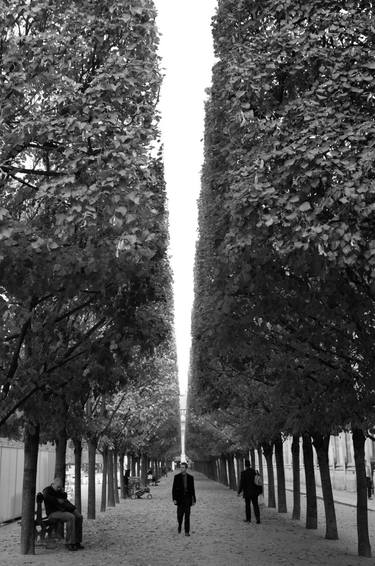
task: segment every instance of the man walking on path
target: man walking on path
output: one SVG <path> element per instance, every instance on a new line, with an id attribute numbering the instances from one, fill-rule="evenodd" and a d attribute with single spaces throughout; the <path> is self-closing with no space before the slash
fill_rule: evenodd
<path id="1" fill-rule="evenodd" d="M 245 500 L 245 509 L 246 517 L 245 522 L 251 522 L 251 508 L 250 504 L 252 503 L 257 523 L 260 523 L 260 512 L 258 502 L 259 489 L 255 482 L 255 478 L 256 474 L 255 470 L 251 468 L 249 460 L 245 460 L 245 470 L 241 472 L 240 482 L 238 490 L 238 496 L 243 492 L 243 496 Z"/>
<path id="2" fill-rule="evenodd" d="M 178 531 L 180 534 L 183 520 L 184 518 L 184 528 L 186 536 L 190 536 L 190 514 L 191 506 L 195 504 L 196 500 L 194 482 L 194 477 L 187 473 L 187 463 L 181 463 L 181 473 L 175 475 L 172 490 L 172 498 L 175 505 L 177 505 L 177 511 Z"/>

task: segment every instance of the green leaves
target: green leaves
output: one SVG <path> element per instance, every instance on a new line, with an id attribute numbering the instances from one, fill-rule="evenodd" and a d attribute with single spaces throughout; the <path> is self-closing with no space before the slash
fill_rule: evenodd
<path id="1" fill-rule="evenodd" d="M 192 381 L 196 390 L 192 403 L 199 417 L 221 410 L 228 415 L 244 414 L 247 424 L 233 423 L 233 439 L 239 432 L 242 443 L 257 443 L 263 435 L 300 426 L 342 427 L 356 406 L 358 419 L 366 419 L 374 399 L 369 368 L 374 360 L 368 347 L 373 341 L 374 306 L 371 291 L 374 272 L 372 249 L 374 215 L 373 168 L 374 111 L 373 102 L 375 48 L 372 25 L 373 13 L 371 4 L 352 4 L 345 10 L 337 10 L 337 4 L 317 1 L 290 3 L 222 0 L 213 27 L 217 60 L 206 110 L 205 160 L 200 201 L 199 234 L 196 263 L 196 296 L 193 320 Z M 346 402 L 339 405 L 331 383 L 342 390 Z M 364 384 L 358 396 L 357 382 Z M 312 406 L 311 414 L 306 414 L 305 406 Z"/>
<path id="2" fill-rule="evenodd" d="M 311 204 L 307 201 L 303 202 L 298 208 L 301 212 L 305 212 L 311 209 Z M 290 219 L 290 216 L 287 218 Z"/>
<path id="3" fill-rule="evenodd" d="M 133 348 L 150 351 L 171 336 L 170 274 L 167 258 L 168 241 L 163 173 L 160 159 L 151 155 L 150 148 L 158 145 L 158 117 L 155 110 L 161 79 L 158 65 L 155 11 L 151 0 L 135 0 L 131 2 L 51 1 L 36 2 L 8 2 L 0 12 L 0 53 L 3 69 L 0 79 L 0 284 L 3 294 L 12 306 L 1 330 L 1 341 L 4 354 L 0 385 L 6 384 L 3 401 L 10 411 L 35 389 L 35 395 L 47 390 L 61 397 L 69 390 L 75 398 L 86 397 L 90 388 L 113 390 L 119 383 L 119 374 L 129 362 Z M 92 361 L 95 351 L 111 340 L 117 341 L 118 358 L 104 370 Z M 25 395 L 17 397 L 15 383 L 27 383 Z M 31 322 L 23 334 L 24 311 L 29 313 Z"/>

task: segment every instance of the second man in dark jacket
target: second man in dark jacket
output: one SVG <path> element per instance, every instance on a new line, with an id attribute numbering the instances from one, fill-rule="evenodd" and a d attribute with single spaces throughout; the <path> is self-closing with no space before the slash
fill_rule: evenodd
<path id="1" fill-rule="evenodd" d="M 254 510 L 256 521 L 258 523 L 260 523 L 260 513 L 258 501 L 259 487 L 255 484 L 255 480 L 256 472 L 250 465 L 250 460 L 245 460 L 245 470 L 241 472 L 240 482 L 238 490 L 238 496 L 243 492 L 243 496 L 245 500 L 245 513 L 246 517 L 245 522 L 251 522 L 251 503 L 252 503 Z"/>

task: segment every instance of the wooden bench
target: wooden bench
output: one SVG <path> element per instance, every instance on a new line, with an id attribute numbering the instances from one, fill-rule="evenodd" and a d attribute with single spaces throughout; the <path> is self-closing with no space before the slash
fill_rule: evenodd
<path id="1" fill-rule="evenodd" d="M 36 508 L 34 524 L 35 540 L 36 544 L 44 545 L 46 542 L 46 536 L 48 540 L 54 539 L 61 538 L 61 528 L 64 533 L 64 523 L 58 519 L 51 519 L 43 512 L 44 502 L 44 498 L 43 493 L 39 492 L 36 496 L 36 502 L 37 508 Z"/>

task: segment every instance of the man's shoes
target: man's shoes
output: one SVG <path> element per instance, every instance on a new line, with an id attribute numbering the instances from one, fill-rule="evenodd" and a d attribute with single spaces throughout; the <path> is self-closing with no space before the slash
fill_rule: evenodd
<path id="1" fill-rule="evenodd" d="M 256 522 L 258 524 L 262 523 L 261 522 L 259 518 Z"/>
<path id="2" fill-rule="evenodd" d="M 85 547 L 80 543 L 76 543 L 76 545 L 75 545 L 77 550 L 83 550 Z"/>
<path id="3" fill-rule="evenodd" d="M 66 546 L 69 551 L 76 551 L 78 550 L 75 544 L 67 544 Z"/>
<path id="4" fill-rule="evenodd" d="M 190 533 L 186 532 L 185 531 L 185 536 L 190 536 Z"/>
<path id="5" fill-rule="evenodd" d="M 181 525 L 178 525 L 178 533 L 181 533 Z"/>
<path id="6" fill-rule="evenodd" d="M 250 524 L 251 520 L 247 519 L 244 519 L 243 522 L 249 522 Z"/>

